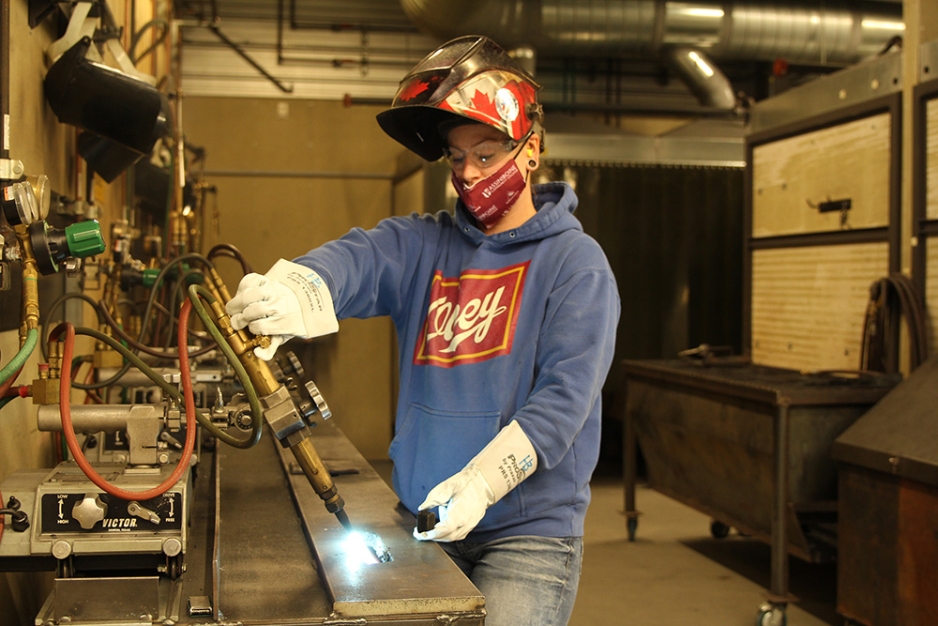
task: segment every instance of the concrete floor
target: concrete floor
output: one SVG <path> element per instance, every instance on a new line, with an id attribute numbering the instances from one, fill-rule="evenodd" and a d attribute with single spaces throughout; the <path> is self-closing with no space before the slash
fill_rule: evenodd
<path id="1" fill-rule="evenodd" d="M 621 624 L 629 626 L 668 626 L 677 624 L 699 626 L 754 626 L 759 606 L 766 597 L 770 571 L 770 550 L 766 544 L 731 533 L 727 538 L 719 540 L 710 537 L 710 518 L 641 484 L 637 487 L 636 507 L 641 513 L 634 542 L 629 542 L 625 525 L 622 480 L 595 478 L 592 483 L 593 501 L 587 515 L 583 571 L 576 604 L 570 626 L 594 626 L 598 624 Z M 792 626 L 818 626 L 844 623 L 836 614 L 836 566 L 832 564 L 811 564 L 792 558 L 790 562 L 790 590 L 799 600 L 787 608 L 787 623 Z"/>

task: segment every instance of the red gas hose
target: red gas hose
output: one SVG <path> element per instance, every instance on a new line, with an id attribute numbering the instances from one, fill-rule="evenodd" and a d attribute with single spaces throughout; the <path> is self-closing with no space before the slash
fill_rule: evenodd
<path id="1" fill-rule="evenodd" d="M 185 443 L 182 455 L 173 473 L 158 486 L 144 491 L 128 491 L 111 484 L 98 474 L 84 456 L 75 434 L 70 412 L 71 371 L 75 337 L 75 330 L 72 324 L 65 322 L 55 328 L 50 335 L 51 340 L 57 339 L 63 328 L 65 333 L 60 383 L 60 408 L 63 431 L 69 449 L 76 462 L 86 476 L 97 486 L 107 493 L 123 500 L 147 500 L 160 496 L 177 483 L 187 468 L 195 445 L 197 424 L 189 363 L 189 356 L 186 349 L 179 350 L 179 356 L 183 394 L 187 419 L 187 430 Z M 186 298 L 181 310 L 178 328 L 178 336 L 179 346 L 187 346 L 188 321 L 192 306 L 190 301 Z"/>
<path id="2" fill-rule="evenodd" d="M 12 374 L 9 379 L 0 385 L 0 397 L 5 397 L 8 391 L 12 386 L 17 378 L 22 369 L 22 367 Z"/>

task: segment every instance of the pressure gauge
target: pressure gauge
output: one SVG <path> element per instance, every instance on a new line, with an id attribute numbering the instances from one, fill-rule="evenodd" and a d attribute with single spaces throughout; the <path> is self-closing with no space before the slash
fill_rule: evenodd
<path id="1" fill-rule="evenodd" d="M 24 181 L 16 182 L 2 189 L 2 207 L 4 216 L 11 225 L 28 225 L 46 218 L 49 212 L 51 197 L 50 187 L 48 177 L 43 175 L 29 177 Z"/>
<path id="2" fill-rule="evenodd" d="M 47 218 L 49 213 L 51 202 L 51 190 L 48 176 L 44 175 L 30 176 L 26 179 L 32 188 L 36 202 L 36 207 L 38 211 L 38 219 L 43 220 Z"/>
<path id="3" fill-rule="evenodd" d="M 4 215 L 11 225 L 28 225 L 40 219 L 38 204 L 33 187 L 27 182 L 17 182 L 3 188 L 2 206 Z"/>

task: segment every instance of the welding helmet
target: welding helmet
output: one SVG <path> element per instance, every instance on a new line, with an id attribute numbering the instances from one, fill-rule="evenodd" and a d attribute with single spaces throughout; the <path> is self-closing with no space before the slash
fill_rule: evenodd
<path id="1" fill-rule="evenodd" d="M 500 46 L 487 37 L 474 35 L 461 37 L 447 42 L 423 59 L 402 80 L 390 108 L 377 116 L 378 123 L 389 136 L 428 161 L 439 159 L 447 146 L 444 133 L 457 122 L 479 122 L 493 127 L 518 142 L 534 131 L 539 133 L 543 112 L 535 96 L 540 87 Z"/>
<path id="2" fill-rule="evenodd" d="M 170 134 L 171 124 L 168 100 L 154 87 L 143 80 L 87 58 L 92 42 L 91 38 L 83 37 L 57 59 L 49 69 L 44 80 L 44 91 L 49 104 L 59 121 L 96 134 L 142 156 L 151 152 L 157 140 Z"/>

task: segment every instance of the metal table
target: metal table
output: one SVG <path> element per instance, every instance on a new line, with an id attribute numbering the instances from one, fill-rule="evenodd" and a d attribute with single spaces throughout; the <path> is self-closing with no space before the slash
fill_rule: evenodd
<path id="1" fill-rule="evenodd" d="M 347 548 L 348 534 L 325 509 L 299 468 L 294 468 L 293 456 L 267 435 L 254 449 L 240 450 L 225 446 L 203 453 L 192 491 L 189 540 L 184 573 L 174 581 L 163 575 L 136 575 L 59 579 L 37 618 L 39 624 L 164 626 L 240 624 L 262 626 L 329 624 L 393 624 L 397 626 L 437 626 L 441 623 L 477 626 L 485 622 L 484 598 L 437 544 L 413 540 L 414 517 L 399 505 L 398 498 L 335 425 L 328 422 L 314 430 L 314 444 L 334 477 L 354 526 L 378 534 L 391 553 L 392 561 L 369 564 Z"/>
<path id="2" fill-rule="evenodd" d="M 770 609 L 783 611 L 788 601 L 788 553 L 810 561 L 827 559 L 836 545 L 836 466 L 829 456 L 833 440 L 897 383 L 897 379 L 878 376 L 848 376 L 835 373 L 811 374 L 738 362 L 724 365 L 683 360 L 624 361 L 627 389 L 624 437 L 625 509 L 630 538 L 634 538 L 639 514 L 635 507 L 636 447 L 640 443 L 647 464 L 649 486 L 711 516 L 716 521 L 768 542 L 771 546 Z"/>

